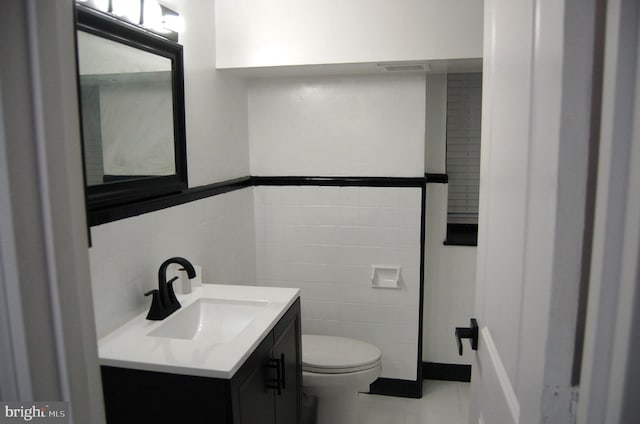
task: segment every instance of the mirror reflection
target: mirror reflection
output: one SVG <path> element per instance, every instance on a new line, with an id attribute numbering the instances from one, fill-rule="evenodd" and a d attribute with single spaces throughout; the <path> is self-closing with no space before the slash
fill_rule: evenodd
<path id="1" fill-rule="evenodd" d="M 172 84 L 172 63 L 171 59 L 116 42 L 82 31 L 78 31 L 78 53 L 86 179 L 87 185 L 94 186 L 112 182 L 156 176 L 176 175 L 174 143 L 174 119 Z"/>

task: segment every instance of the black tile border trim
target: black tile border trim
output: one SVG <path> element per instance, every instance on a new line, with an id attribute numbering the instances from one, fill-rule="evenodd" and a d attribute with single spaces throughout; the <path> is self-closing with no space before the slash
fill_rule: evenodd
<path id="1" fill-rule="evenodd" d="M 426 183 L 440 183 L 447 184 L 448 182 L 448 176 L 449 175 L 445 174 L 426 173 L 425 175 Z"/>
<path id="2" fill-rule="evenodd" d="M 426 233 L 426 183 L 421 188 L 421 213 L 420 236 L 420 250 L 419 291 L 419 311 L 418 334 L 417 370 L 416 386 L 417 390 L 418 398 L 422 398 L 423 388 L 423 378 L 421 378 L 424 371 L 423 366 L 423 331 L 424 313 L 425 257 Z"/>
<path id="3" fill-rule="evenodd" d="M 419 379 L 418 381 L 395 379 L 383 378 L 379 378 L 371 384 L 369 393 L 373 394 L 411 398 L 422 398 L 422 383 L 423 379 Z"/>
<path id="4" fill-rule="evenodd" d="M 471 365 L 455 364 L 428 362 L 423 362 L 423 370 L 422 374 L 424 379 L 450 381 L 467 382 L 471 382 Z"/>
<path id="5" fill-rule="evenodd" d="M 213 196 L 233 191 L 252 186 L 252 178 L 248 176 L 207 185 L 191 188 L 179 193 L 146 200 L 125 205 L 115 206 L 93 210 L 88 212 L 88 221 L 90 226 L 98 225 L 147 213 L 171 207 Z"/>
<path id="6" fill-rule="evenodd" d="M 332 177 L 310 176 L 276 176 L 270 177 L 246 176 L 238 178 L 188 189 L 179 193 L 145 200 L 124 205 L 117 205 L 88 211 L 88 222 L 90 226 L 99 225 L 163 209 L 252 186 L 351 186 L 374 187 L 424 187 L 426 178 L 416 177 Z"/>
<path id="7" fill-rule="evenodd" d="M 425 183 L 425 178 L 419 177 L 414 178 L 408 177 L 373 177 L 317 176 L 270 176 L 268 177 L 260 176 L 251 177 L 254 186 L 352 186 L 375 187 L 423 187 Z"/>

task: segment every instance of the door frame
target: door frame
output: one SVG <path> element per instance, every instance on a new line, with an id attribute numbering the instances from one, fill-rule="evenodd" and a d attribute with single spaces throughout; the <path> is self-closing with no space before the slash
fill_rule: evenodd
<path id="1" fill-rule="evenodd" d="M 26 337 L 23 319 L 17 264 L 12 212 L 9 178 L 7 171 L 6 139 L 5 134 L 2 94 L 2 85 L 0 80 L 0 398 L 7 400 L 32 400 L 33 396 L 27 356 Z"/>
<path id="2" fill-rule="evenodd" d="M 0 45 L 0 55 L 7 66 L 0 66 L 2 88 L 3 152 L 7 164 L 0 179 L 0 196 L 11 195 L 9 201 L 2 202 L 2 209 L 11 209 L 11 218 L 3 214 L 0 219 L 2 244 L 0 289 L 6 297 L 0 301 L 12 303 L 8 316 L 14 328 L 10 336 L 1 335 L 0 348 L 13 352 L 15 362 L 22 361 L 16 369 L 19 383 L 9 383 L 6 388 L 21 400 L 70 401 L 70 422 L 105 423 L 90 279 L 77 97 L 74 10 L 73 1 L 4 0 L 0 20 L 0 36 L 9 42 Z"/>
<path id="3" fill-rule="evenodd" d="M 640 357 L 640 343 L 637 336 L 640 331 L 640 272 L 640 146 L 640 70 L 640 6 L 636 0 L 608 0 L 607 8 L 601 129 L 593 245 L 584 352 L 581 374 L 580 401 L 578 407 L 578 424 L 639 422 L 640 418 L 640 406 L 635 398 L 640 390 L 640 369 L 634 359 Z"/>

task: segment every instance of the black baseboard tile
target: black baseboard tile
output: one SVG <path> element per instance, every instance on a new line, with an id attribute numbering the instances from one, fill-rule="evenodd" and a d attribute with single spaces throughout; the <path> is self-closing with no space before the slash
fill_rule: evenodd
<path id="1" fill-rule="evenodd" d="M 422 398 L 422 384 L 423 380 L 419 379 L 418 381 L 383 378 L 379 378 L 371 384 L 369 393 L 374 394 L 399 397 L 414 398 Z"/>
<path id="2" fill-rule="evenodd" d="M 425 175 L 426 183 L 436 183 L 447 184 L 448 182 L 448 175 L 446 174 L 442 174 L 426 173 Z"/>
<path id="3" fill-rule="evenodd" d="M 343 176 L 251 176 L 253 186 L 349 186 L 372 187 L 423 187 L 425 184 L 425 178 L 421 177 L 365 177 Z"/>
<path id="4" fill-rule="evenodd" d="M 424 379 L 449 381 L 470 382 L 471 380 L 471 365 L 455 364 L 428 362 L 423 362 L 422 373 Z"/>

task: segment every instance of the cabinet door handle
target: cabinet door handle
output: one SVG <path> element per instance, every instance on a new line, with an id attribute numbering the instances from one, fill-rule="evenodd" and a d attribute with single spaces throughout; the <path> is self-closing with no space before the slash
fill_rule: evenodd
<path id="1" fill-rule="evenodd" d="M 280 360 L 278 359 L 271 358 L 267 360 L 265 367 L 276 370 L 276 379 L 270 378 L 267 379 L 266 387 L 276 390 L 278 395 L 281 395 L 282 391 L 282 379 L 281 374 L 282 376 Z"/>
<path id="2" fill-rule="evenodd" d="M 282 389 L 286 389 L 285 369 L 285 355 L 286 354 L 282 353 L 280 358 L 281 374 L 281 383 Z"/>

